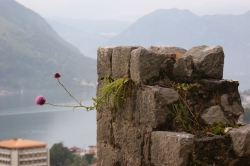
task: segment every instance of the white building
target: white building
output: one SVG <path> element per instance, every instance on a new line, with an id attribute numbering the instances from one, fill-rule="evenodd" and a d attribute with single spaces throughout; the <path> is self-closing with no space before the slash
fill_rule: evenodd
<path id="1" fill-rule="evenodd" d="M 46 148 L 46 143 L 29 140 L 28 140 L 16 138 L 9 140 L 5 140 L 1 142 L 0 143 L 0 166 L 32 166 L 49 166 L 50 164 L 49 157 L 50 159 L 49 151 L 50 150 Z"/>

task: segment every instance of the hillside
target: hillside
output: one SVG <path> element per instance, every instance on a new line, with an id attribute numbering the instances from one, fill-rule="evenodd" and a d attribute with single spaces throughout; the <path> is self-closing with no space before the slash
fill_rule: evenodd
<path id="1" fill-rule="evenodd" d="M 95 20 L 77 19 L 73 19 L 51 18 L 46 18 L 47 21 L 58 34 L 68 42 L 79 48 L 81 52 L 83 52 L 86 56 L 94 58 L 96 58 L 96 52 L 98 47 L 126 29 L 132 24 L 131 22 L 112 20 Z"/>
<path id="2" fill-rule="evenodd" d="M 56 82 L 53 78 L 53 74 L 58 71 L 63 75 L 62 80 L 63 78 L 66 85 L 76 85 L 73 80 L 86 80 L 89 82 L 96 80 L 96 61 L 81 54 L 79 50 L 66 42 L 61 38 L 56 33 L 45 20 L 36 13 L 12 0 L 0 0 L 0 70 L 0 91 L 5 90 L 18 90 L 22 89 L 27 90 L 42 88 L 51 88 L 58 86 Z"/>
<path id="3" fill-rule="evenodd" d="M 124 31 L 110 40 L 110 41 L 103 45 L 140 45 L 144 46 L 157 45 L 172 45 L 181 47 L 188 49 L 196 45 L 220 45 L 223 47 L 225 54 L 224 78 L 240 80 L 240 89 L 245 90 L 250 88 L 249 81 L 250 83 L 250 73 L 249 69 L 250 53 L 250 11 L 242 15 L 209 15 L 200 17 L 187 10 L 171 9 L 168 10 L 160 9 L 142 17 Z"/>

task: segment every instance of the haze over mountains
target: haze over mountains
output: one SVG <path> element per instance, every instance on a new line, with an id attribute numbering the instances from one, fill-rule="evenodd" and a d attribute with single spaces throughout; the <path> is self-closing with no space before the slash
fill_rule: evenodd
<path id="1" fill-rule="evenodd" d="M 188 49 L 197 45 L 221 45 L 224 49 L 225 55 L 224 78 L 240 80 L 240 90 L 245 90 L 250 88 L 249 82 L 250 78 L 249 64 L 250 58 L 250 11 L 242 15 L 226 15 L 198 16 L 187 10 L 171 9 L 159 9 L 140 18 L 135 23 L 113 20 L 74 20 L 59 18 L 46 18 L 47 22 L 36 13 L 26 8 L 12 0 L 0 0 L 0 78 L 0 91 L 3 89 L 15 89 L 13 90 L 25 89 L 48 88 L 58 86 L 55 80 L 51 79 L 56 71 L 60 72 L 68 85 L 74 85 L 87 84 L 85 80 L 92 82 L 96 82 L 96 60 L 87 57 L 96 58 L 96 52 L 98 47 L 102 45 L 139 45 L 147 47 L 151 45 L 172 45 L 181 47 Z"/>
<path id="2" fill-rule="evenodd" d="M 106 41 L 102 43 L 98 41 L 98 45 L 139 45 L 147 47 L 151 45 L 172 45 L 181 47 L 187 49 L 197 45 L 220 45 L 223 47 L 225 54 L 224 78 L 231 79 L 235 79 L 240 81 L 240 89 L 243 90 L 249 89 L 250 75 L 249 65 L 250 59 L 250 11 L 241 15 L 214 15 L 198 16 L 187 10 L 171 9 L 166 10 L 164 9 L 159 9 L 140 18 L 126 29 Z M 97 54 L 88 54 L 91 53 L 87 51 L 86 55 L 95 58 Z M 81 50 L 87 50 L 88 48 L 82 47 Z M 57 32 L 59 30 L 52 25 Z M 104 27 L 107 23 L 102 22 Z M 68 42 L 71 37 L 68 35 Z M 101 29 L 102 25 L 97 27 Z M 88 27 L 88 24 L 84 25 Z M 92 43 L 96 42 L 91 41 Z"/>
<path id="3" fill-rule="evenodd" d="M 93 59 L 86 57 L 75 47 L 65 41 L 60 37 L 57 34 L 45 20 L 36 13 L 24 7 L 13 0 L 0 0 L 0 71 L 0 91 L 13 91 L 22 89 L 27 90 L 42 88 L 50 89 L 58 86 L 56 80 L 52 79 L 55 72 L 60 72 L 66 85 L 80 85 L 82 80 L 86 80 L 89 82 L 96 81 L 96 63 Z"/>
<path id="4" fill-rule="evenodd" d="M 88 56 L 96 59 L 96 55 L 97 49 L 100 45 L 102 45 L 108 41 L 112 38 L 120 33 L 126 29 L 132 24 L 131 22 L 114 20 L 94 20 L 78 19 L 72 20 L 74 19 L 56 18 L 46 18 L 47 22 L 51 25 L 53 29 L 55 29 L 58 34 L 67 41 L 75 46 L 80 49 L 81 52 Z"/>
<path id="5" fill-rule="evenodd" d="M 224 78 L 240 80 L 240 89 L 249 89 L 250 75 L 249 65 L 250 59 L 250 11 L 242 15 L 216 15 L 199 17 L 187 10 L 171 9 L 167 10 L 160 9 L 139 19 L 127 29 L 110 40 L 106 45 L 140 45 L 144 46 L 157 45 L 173 45 L 182 47 L 186 49 L 189 49 L 194 46 L 199 45 L 220 45 L 223 47 L 225 55 Z"/>

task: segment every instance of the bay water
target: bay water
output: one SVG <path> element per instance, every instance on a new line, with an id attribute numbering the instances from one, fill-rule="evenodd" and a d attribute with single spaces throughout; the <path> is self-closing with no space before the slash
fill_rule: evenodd
<path id="1" fill-rule="evenodd" d="M 35 104 L 35 97 L 41 94 L 46 98 L 46 101 L 55 104 L 63 104 L 74 105 L 78 104 L 63 90 L 51 91 L 44 90 L 42 91 L 35 91 L 19 93 L 5 96 L 0 96 L 0 141 L 7 139 L 17 138 L 21 138 L 45 142 L 47 143 L 47 147 L 50 148 L 55 143 L 63 142 L 65 146 L 69 147 L 76 146 L 80 148 L 86 148 L 90 145 L 96 145 L 96 111 L 94 110 L 88 112 L 83 108 L 76 108 L 73 112 L 73 109 L 68 107 L 56 107 L 48 105 L 39 106 Z M 74 91 L 73 95 L 79 100 L 82 100 L 83 105 L 89 106 L 93 104 L 92 97 L 95 97 L 95 90 L 80 90 Z"/>

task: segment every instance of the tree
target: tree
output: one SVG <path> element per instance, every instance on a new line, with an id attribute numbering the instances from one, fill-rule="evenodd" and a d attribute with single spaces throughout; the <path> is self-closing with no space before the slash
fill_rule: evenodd
<path id="1" fill-rule="evenodd" d="M 89 166 L 89 164 L 85 157 L 81 157 L 78 155 L 77 154 L 74 158 L 74 161 L 73 166 Z"/>
<path id="2" fill-rule="evenodd" d="M 50 150 L 50 164 L 53 166 L 57 166 L 61 165 L 65 163 L 69 164 L 69 161 L 71 164 L 73 160 L 73 156 L 72 154 L 68 149 L 67 147 L 64 147 L 62 142 L 54 144 Z"/>
<path id="3" fill-rule="evenodd" d="M 87 160 L 90 165 L 91 163 L 91 162 L 94 156 L 94 154 L 85 154 L 85 156 L 84 156 L 86 160 Z"/>
<path id="4" fill-rule="evenodd" d="M 66 159 L 64 163 L 65 166 L 71 166 L 71 162 L 70 159 Z"/>
<path id="5" fill-rule="evenodd" d="M 74 161 L 73 166 L 79 166 L 81 162 L 81 157 L 78 155 L 77 154 L 74 158 Z"/>
<path id="6" fill-rule="evenodd" d="M 97 162 L 97 158 L 93 157 L 91 161 L 91 164 L 93 164 Z"/>
<path id="7" fill-rule="evenodd" d="M 85 157 L 84 159 L 83 157 L 82 161 L 81 166 L 89 166 L 88 162 Z"/>

